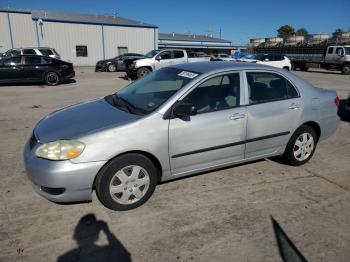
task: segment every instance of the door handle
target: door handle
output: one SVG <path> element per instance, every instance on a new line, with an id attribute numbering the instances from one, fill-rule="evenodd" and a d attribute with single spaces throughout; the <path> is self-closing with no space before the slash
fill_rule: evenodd
<path id="1" fill-rule="evenodd" d="M 300 109 L 300 105 L 295 103 L 292 103 L 288 108 L 292 110 L 295 110 Z"/>
<path id="2" fill-rule="evenodd" d="M 239 120 L 245 118 L 246 115 L 244 114 L 236 113 L 230 117 L 230 120 Z"/>

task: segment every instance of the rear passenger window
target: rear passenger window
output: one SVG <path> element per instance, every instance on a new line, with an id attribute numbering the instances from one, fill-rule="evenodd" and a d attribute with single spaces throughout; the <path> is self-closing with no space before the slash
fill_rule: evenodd
<path id="1" fill-rule="evenodd" d="M 332 54 L 334 49 L 335 48 L 331 47 L 328 49 L 328 54 Z"/>
<path id="2" fill-rule="evenodd" d="M 233 74 L 221 75 L 210 79 L 201 84 L 197 87 L 188 95 L 184 98 L 184 102 L 192 103 L 197 109 L 197 113 L 205 113 L 214 111 L 223 110 L 239 106 L 239 101 L 240 81 L 238 72 Z"/>
<path id="3" fill-rule="evenodd" d="M 34 49 L 24 49 L 23 52 L 23 54 L 34 54 L 35 56 L 36 53 Z"/>
<path id="4" fill-rule="evenodd" d="M 53 55 L 53 52 L 49 49 L 39 49 L 39 51 L 40 51 L 42 55 L 47 56 Z"/>
<path id="5" fill-rule="evenodd" d="M 299 97 L 298 93 L 293 85 L 287 80 L 281 76 L 277 74 L 261 72 L 248 72 L 247 75 L 248 84 L 249 92 L 249 103 L 254 104 L 270 102 L 280 100 Z"/>
<path id="6" fill-rule="evenodd" d="M 27 56 L 29 57 L 25 57 L 25 64 L 30 65 L 35 65 L 42 64 L 41 57 L 39 56 Z"/>
<path id="7" fill-rule="evenodd" d="M 182 51 L 174 51 L 174 57 L 175 59 L 179 58 L 183 58 L 184 56 L 184 52 Z"/>

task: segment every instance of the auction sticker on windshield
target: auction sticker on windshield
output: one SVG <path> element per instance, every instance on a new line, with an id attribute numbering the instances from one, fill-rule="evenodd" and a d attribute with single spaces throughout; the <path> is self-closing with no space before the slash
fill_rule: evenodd
<path id="1" fill-rule="evenodd" d="M 197 76 L 198 76 L 198 74 L 186 71 L 183 71 L 177 75 L 180 76 L 193 79 L 194 78 Z"/>

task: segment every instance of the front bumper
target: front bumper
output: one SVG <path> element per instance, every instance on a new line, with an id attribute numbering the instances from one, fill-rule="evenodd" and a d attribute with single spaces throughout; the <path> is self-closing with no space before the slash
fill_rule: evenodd
<path id="1" fill-rule="evenodd" d="M 75 164 L 68 160 L 64 161 L 52 161 L 36 157 L 35 152 L 38 145 L 31 149 L 30 142 L 28 141 L 25 146 L 24 153 L 24 162 L 27 176 L 36 192 L 45 198 L 54 202 L 74 202 L 91 200 L 91 196 L 93 183 L 96 176 L 99 171 L 106 162 L 105 161 L 81 163 Z"/>
<path id="2" fill-rule="evenodd" d="M 107 69 L 107 65 L 105 64 L 96 64 L 95 68 L 95 72 L 102 71 L 106 71 Z"/>

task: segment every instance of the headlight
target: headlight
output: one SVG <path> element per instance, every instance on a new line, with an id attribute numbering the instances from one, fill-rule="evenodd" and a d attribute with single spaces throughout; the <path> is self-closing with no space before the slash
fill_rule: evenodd
<path id="1" fill-rule="evenodd" d="M 57 141 L 51 142 L 41 145 L 35 152 L 36 156 L 47 159 L 52 160 L 66 160 L 75 158 L 79 156 L 83 151 L 85 147 L 85 144 L 81 142 L 73 140 L 59 140 Z"/>

